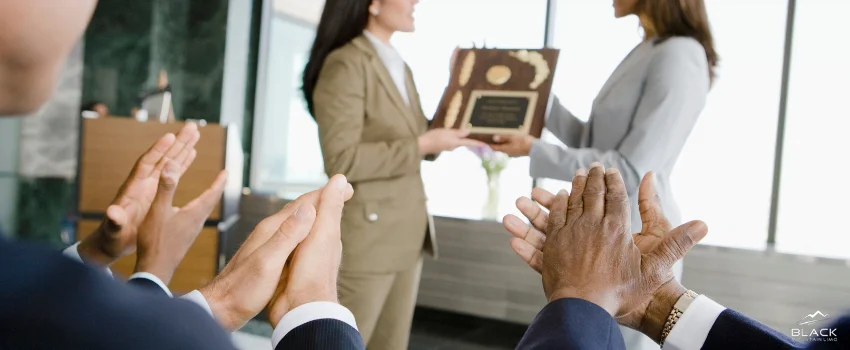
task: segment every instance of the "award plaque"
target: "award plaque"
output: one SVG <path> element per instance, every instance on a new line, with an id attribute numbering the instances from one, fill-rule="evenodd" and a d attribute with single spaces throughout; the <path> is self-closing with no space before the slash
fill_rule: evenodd
<path id="1" fill-rule="evenodd" d="M 492 141 L 492 135 L 525 134 L 540 137 L 548 107 L 554 73 L 559 53 L 557 49 L 464 49 L 459 51 L 451 73 L 451 79 L 443 95 L 431 124 L 431 128 L 443 128 L 470 129 L 472 138 L 488 142 Z"/>

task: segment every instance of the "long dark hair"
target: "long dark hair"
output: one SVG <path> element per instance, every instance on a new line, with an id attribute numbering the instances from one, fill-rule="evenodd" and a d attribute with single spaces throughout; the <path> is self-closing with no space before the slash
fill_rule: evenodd
<path id="1" fill-rule="evenodd" d="M 660 41 L 676 36 L 682 36 L 691 37 L 698 41 L 704 48 L 709 68 L 709 76 L 712 83 L 716 75 L 714 71 L 720 59 L 714 47 L 714 43 L 704 2 L 703 0 L 641 0 L 638 4 L 639 8 L 638 13 L 647 36 L 657 36 Z"/>
<path id="2" fill-rule="evenodd" d="M 327 57 L 330 53 L 346 44 L 361 34 L 366 27 L 369 16 L 369 10 L 372 0 L 326 0 L 324 8 L 311 51 L 310 56 L 302 75 L 303 82 L 302 89 L 310 114 L 315 118 L 314 110 L 313 95 L 320 72 Z"/>

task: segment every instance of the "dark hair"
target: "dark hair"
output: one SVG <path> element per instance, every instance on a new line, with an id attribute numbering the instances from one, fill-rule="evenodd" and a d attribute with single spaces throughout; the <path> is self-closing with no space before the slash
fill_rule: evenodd
<path id="1" fill-rule="evenodd" d="M 638 13 L 642 19 L 642 23 L 647 36 L 657 36 L 659 42 L 675 36 L 684 36 L 694 38 L 703 46 L 708 63 L 710 80 L 712 83 L 716 75 L 715 69 L 719 61 L 718 55 L 714 48 L 713 38 L 703 0 L 640 0 Z"/>
<path id="2" fill-rule="evenodd" d="M 310 113 L 315 119 L 314 110 L 313 95 L 320 72 L 326 59 L 330 53 L 346 44 L 361 34 L 366 27 L 369 16 L 369 8 L 372 0 L 326 0 L 324 8 L 310 55 L 302 76 L 303 81 L 302 90 Z"/>

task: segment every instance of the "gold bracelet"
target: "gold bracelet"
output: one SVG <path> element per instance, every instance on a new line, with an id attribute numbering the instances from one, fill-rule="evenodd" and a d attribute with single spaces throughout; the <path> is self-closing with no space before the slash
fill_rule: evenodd
<path id="1" fill-rule="evenodd" d="M 668 316 L 662 331 L 661 338 L 659 345 L 663 347 L 664 342 L 680 318 L 693 301 L 695 300 L 698 294 L 690 290 L 688 290 L 679 298 Z"/>

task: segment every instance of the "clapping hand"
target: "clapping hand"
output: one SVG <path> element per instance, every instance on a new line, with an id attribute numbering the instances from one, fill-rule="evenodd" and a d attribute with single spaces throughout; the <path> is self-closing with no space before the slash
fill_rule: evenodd
<path id="1" fill-rule="evenodd" d="M 684 294 L 684 288 L 673 278 L 672 265 L 707 233 L 707 227 L 701 222 L 690 222 L 671 231 L 669 221 L 663 216 L 651 173 L 645 176 L 639 189 L 639 206 L 643 223 L 641 232 L 630 236 L 631 243 L 639 253 L 640 281 L 628 294 L 617 297 L 621 301 L 628 299 L 624 308 L 618 307 L 613 314 L 618 315 L 618 323 L 640 330 L 646 334 L 660 334 L 660 330 L 648 329 L 664 323 L 650 318 L 657 317 L 657 313 L 651 312 L 652 304 L 668 304 L 670 296 Z M 542 189 L 534 189 L 531 196 L 546 208 L 553 210 L 549 215 L 527 198 L 520 198 L 516 205 L 532 224 L 526 224 L 512 214 L 505 218 L 504 225 L 515 236 L 511 241 L 512 248 L 529 266 L 540 273 L 546 269 L 544 251 L 563 251 L 575 248 L 564 247 L 549 248 L 547 234 L 555 231 L 550 221 L 555 219 L 554 214 L 558 213 L 556 227 L 563 225 L 564 215 L 574 218 L 584 215 L 577 210 L 589 205 L 598 208 L 600 193 L 605 197 L 603 221 L 598 222 L 581 221 L 586 225 L 593 226 L 602 225 L 603 231 L 624 231 L 628 224 L 628 204 L 624 190 L 618 183 L 623 181 L 618 172 L 609 169 L 604 185 L 600 182 L 602 169 L 601 164 L 593 164 L 590 176 L 583 169 L 577 172 L 573 184 L 572 193 L 566 203 L 571 210 L 555 206 L 556 196 Z M 635 254 L 630 247 L 618 253 L 619 259 L 632 259 L 632 264 L 624 264 L 633 268 Z M 622 235 L 614 234 L 609 236 L 613 241 L 624 241 Z"/>
<path id="2" fill-rule="evenodd" d="M 181 164 L 174 160 L 166 160 L 165 166 L 161 173 L 158 188 L 150 209 L 138 230 L 138 253 L 135 271 L 152 273 L 166 284 L 170 282 L 174 272 L 201 231 L 205 222 L 216 205 L 220 201 L 227 176 L 226 170 L 222 170 L 212 185 L 199 196 L 181 208 L 173 207 L 172 203 L 182 172 Z"/>
<path id="3" fill-rule="evenodd" d="M 301 196 L 278 212 L 260 222 L 220 274 L 208 285 L 200 289 L 210 306 L 217 321 L 229 330 L 236 330 L 268 306 L 273 327 L 284 313 L 297 306 L 310 301 L 336 301 L 336 276 L 339 265 L 341 250 L 339 235 L 341 212 L 344 204 L 353 194 L 353 189 L 343 175 L 335 175 L 323 188 Z M 298 250 L 292 260 L 292 270 L 288 271 L 285 266 L 296 246 Z"/>
<path id="4" fill-rule="evenodd" d="M 122 185 L 112 203 L 106 210 L 106 215 L 98 228 L 81 242 L 78 248 L 79 254 L 85 261 L 104 266 L 108 266 L 122 257 L 135 251 L 139 226 L 145 218 L 156 195 L 161 173 L 167 162 L 172 161 L 179 165 L 177 172 L 181 176 L 193 161 L 196 155 L 194 147 L 201 136 L 196 125 L 188 122 L 177 135 L 167 134 L 159 139 L 154 145 L 138 159 L 129 176 Z"/>

